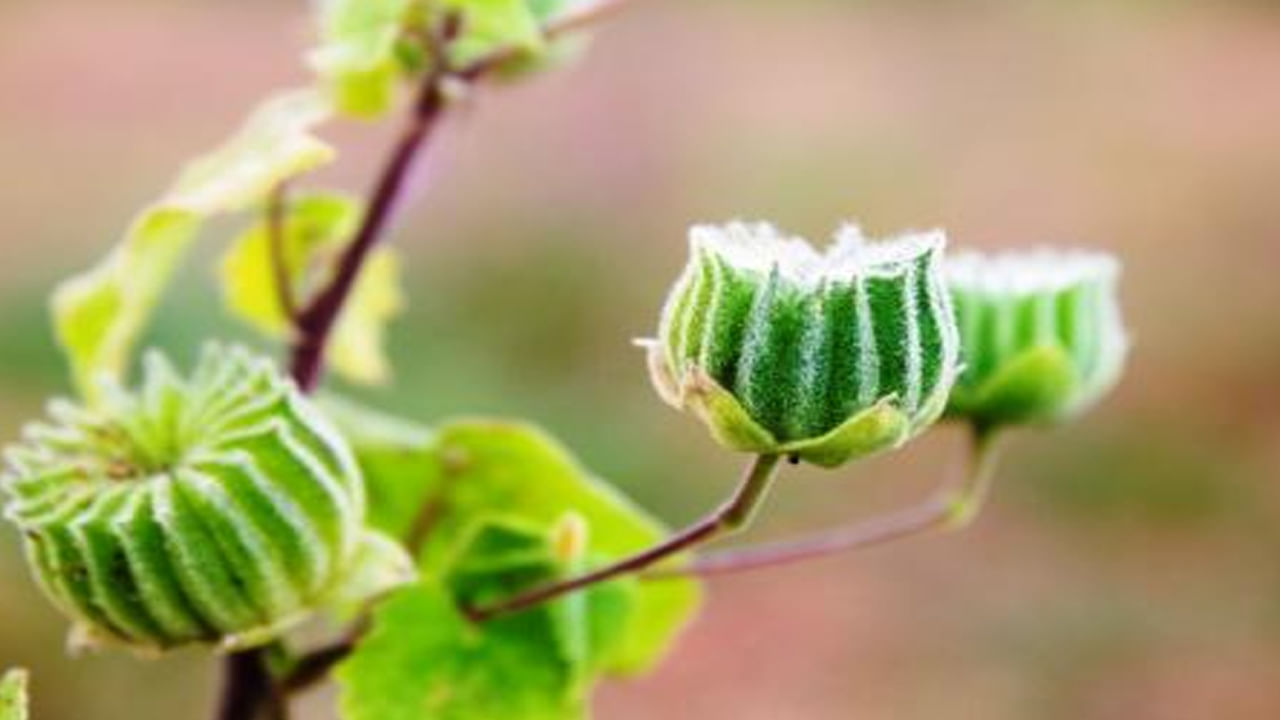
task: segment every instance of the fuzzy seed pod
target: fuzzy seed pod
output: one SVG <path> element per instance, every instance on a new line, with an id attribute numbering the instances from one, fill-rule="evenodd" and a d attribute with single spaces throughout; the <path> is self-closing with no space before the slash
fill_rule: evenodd
<path id="1" fill-rule="evenodd" d="M 157 352 L 145 357 L 142 387 L 135 395 L 114 387 L 94 409 L 54 400 L 50 409 L 51 421 L 28 425 L 22 442 L 8 449 L 2 484 L 10 498 L 6 512 L 24 533 L 28 558 L 43 589 L 76 623 L 81 641 L 115 641 L 139 648 L 161 649 L 192 642 L 216 642 L 236 648 L 265 641 L 307 613 L 344 576 L 361 541 L 365 501 L 362 480 L 345 440 L 268 360 L 237 350 L 208 346 L 190 379 L 181 379 Z"/>
<path id="2" fill-rule="evenodd" d="M 650 345 L 650 370 L 658 393 L 672 405 L 698 413 L 720 443 L 737 450 L 790 455 L 827 467 L 901 444 L 938 418 L 957 370 L 958 339 L 941 272 L 941 254 L 946 241 L 940 232 L 907 236 L 880 243 L 866 243 L 856 229 L 846 227 L 823 255 L 802 239 L 781 237 L 770 225 L 736 223 L 721 227 L 697 226 L 690 231 L 691 259 L 666 301 L 656 339 Z"/>
<path id="3" fill-rule="evenodd" d="M 1087 409 L 1112 387 L 1121 374 L 1128 347 L 1117 298 L 1119 263 L 1108 254 L 1041 250 L 990 256 L 974 253 L 963 253 L 948 259 L 946 272 L 960 331 L 964 369 L 948 403 L 948 414 L 988 426 L 1017 423 L 1057 421 Z"/>

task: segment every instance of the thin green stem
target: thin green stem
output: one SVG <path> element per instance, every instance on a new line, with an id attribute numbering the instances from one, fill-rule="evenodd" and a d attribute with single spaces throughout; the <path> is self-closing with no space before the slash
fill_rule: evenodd
<path id="1" fill-rule="evenodd" d="M 987 497 L 997 459 L 996 431 L 974 426 L 971 435 L 969 468 L 958 480 L 948 481 L 928 499 L 917 505 L 799 538 L 729 549 L 696 558 L 683 567 L 658 569 L 642 576 L 647 580 L 692 576 L 708 577 L 784 565 L 877 545 L 933 531 L 960 529 L 970 524 Z"/>
<path id="2" fill-rule="evenodd" d="M 758 455 L 745 471 L 733 495 L 719 507 L 698 521 L 655 546 L 615 563 L 577 577 L 533 589 L 487 607 L 466 609 L 468 615 L 474 622 L 481 622 L 531 608 L 571 592 L 627 574 L 644 570 L 669 557 L 722 536 L 739 530 L 747 525 L 772 485 L 781 455 Z"/>

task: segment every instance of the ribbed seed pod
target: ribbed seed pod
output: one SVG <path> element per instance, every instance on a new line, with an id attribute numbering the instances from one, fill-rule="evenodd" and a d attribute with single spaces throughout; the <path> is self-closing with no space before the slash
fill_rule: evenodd
<path id="1" fill-rule="evenodd" d="M 855 228 L 845 228 L 823 255 L 802 239 L 781 237 L 771 225 L 733 223 L 722 227 L 696 226 L 690 232 L 691 259 L 668 297 L 650 353 L 651 373 L 660 396 L 676 407 L 695 410 L 722 444 L 741 451 L 792 455 L 826 467 L 903 443 L 938 417 L 957 371 L 957 333 L 941 273 L 941 255 L 945 242 L 941 233 L 912 235 L 880 243 L 866 243 Z"/>
<path id="2" fill-rule="evenodd" d="M 1108 254 L 1043 250 L 990 256 L 967 252 L 948 259 L 946 273 L 960 331 L 964 369 L 949 400 L 948 414 L 989 426 L 1013 423 L 1057 421 L 1087 408 L 1108 391 L 1120 377 L 1128 347 L 1116 293 L 1120 264 Z"/>
<path id="3" fill-rule="evenodd" d="M 137 394 L 114 389 L 92 410 L 59 400 L 50 405 L 51 421 L 28 425 L 21 443 L 7 449 L 3 486 L 9 496 L 6 515 L 21 528 L 36 577 L 52 600 L 78 623 L 82 638 L 159 649 L 192 642 L 218 642 L 237 647 L 262 641 L 305 614 L 344 575 L 362 538 L 365 499 L 361 477 L 347 444 L 267 359 L 210 345 L 189 380 L 181 379 L 158 353 L 145 357 L 143 383 Z"/>

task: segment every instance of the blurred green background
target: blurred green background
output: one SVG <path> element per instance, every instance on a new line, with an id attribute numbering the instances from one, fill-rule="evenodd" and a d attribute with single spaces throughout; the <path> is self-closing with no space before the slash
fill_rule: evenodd
<path id="1" fill-rule="evenodd" d="M 1261 720 L 1280 717 L 1280 217 L 1280 14 L 1270 2 L 1075 1 L 853 2 L 648 0 L 601 31 L 585 63 L 517 87 L 483 89 L 437 140 L 394 232 L 409 261 L 412 308 L 392 329 L 398 384 L 362 396 L 424 420 L 466 412 L 525 416 L 546 424 L 596 469 L 675 524 L 694 517 L 726 492 L 739 463 L 653 397 L 631 338 L 651 332 L 662 295 L 682 264 L 689 222 L 761 217 L 819 239 L 843 220 L 859 220 L 873 235 L 943 225 L 956 245 L 988 247 L 1064 242 L 1108 249 L 1125 258 L 1124 303 L 1136 346 L 1123 386 L 1082 423 L 1014 438 L 991 507 L 966 534 L 919 539 L 853 556 L 714 582 L 706 611 L 656 675 L 603 688 L 597 704 L 601 719 L 722 718 Z M 304 79 L 297 57 L 308 37 L 303 0 L 0 0 L 0 430 L 7 439 L 68 381 L 48 334 L 43 302 L 51 283 L 94 260 L 189 156 L 216 143 L 266 90 Z M 32 667 L 37 720 L 204 717 L 214 689 L 214 662 L 194 651 L 155 663 L 115 653 L 72 660 L 63 653 L 64 624 L 29 582 L 12 529 L 0 528 L 0 664 Z M 844 520 L 918 499 L 959 459 L 960 436 L 946 427 L 899 453 L 835 472 L 790 469 L 754 534 L 761 537 Z M 233 224 L 217 224 L 150 339 L 187 358 L 204 335 L 244 335 L 218 313 L 208 263 Z M 361 189 L 381 154 L 388 128 L 335 127 L 345 160 L 328 179 Z M 323 692 L 305 702 L 309 717 L 331 718 Z"/>

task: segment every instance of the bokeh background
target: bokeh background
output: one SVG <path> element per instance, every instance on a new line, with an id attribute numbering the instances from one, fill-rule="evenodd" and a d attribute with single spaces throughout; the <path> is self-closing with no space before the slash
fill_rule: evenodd
<path id="1" fill-rule="evenodd" d="M 1118 392 L 1080 423 L 1014 438 L 991 505 L 968 533 L 908 541 L 861 554 L 714 582 L 703 615 L 657 674 L 601 690 L 599 718 L 872 719 L 1266 720 L 1280 717 L 1280 40 L 1280 13 L 1270 2 L 1089 0 L 853 1 L 647 0 L 603 29 L 585 62 L 518 87 L 486 88 L 440 135 L 394 232 L 409 261 L 412 308 L 392 329 L 399 384 L 363 396 L 424 420 L 468 412 L 529 417 L 547 425 L 594 467 L 674 524 L 694 517 L 726 492 L 740 460 L 716 449 L 699 426 L 654 399 L 630 338 L 650 332 L 663 294 L 683 261 L 689 222 L 761 217 L 820 239 L 842 220 L 857 220 L 874 234 L 943 225 L 956 245 L 987 247 L 1066 242 L 1109 249 L 1125 258 L 1124 308 L 1136 342 L 1130 368 Z M 304 80 L 297 56 L 308 40 L 304 0 L 0 0 L 0 431 L 6 439 L 68 382 L 47 330 L 44 301 L 51 283 L 93 261 L 189 156 L 216 143 L 266 90 Z M 65 626 L 28 581 L 13 530 L 0 527 L 0 664 L 32 667 L 37 720 L 203 717 L 214 693 L 214 663 L 194 651 L 153 663 L 115 654 L 71 660 L 62 652 Z M 960 458 L 960 436 L 945 427 L 902 452 L 835 472 L 789 470 L 755 533 L 760 538 L 845 520 L 919 499 Z M 150 338 L 186 356 L 205 334 L 242 335 L 218 313 L 208 265 L 234 223 L 217 224 Z M 346 155 L 329 180 L 363 188 L 388 137 L 385 127 L 335 127 Z M 309 717 L 329 718 L 323 695 L 308 701 Z"/>

